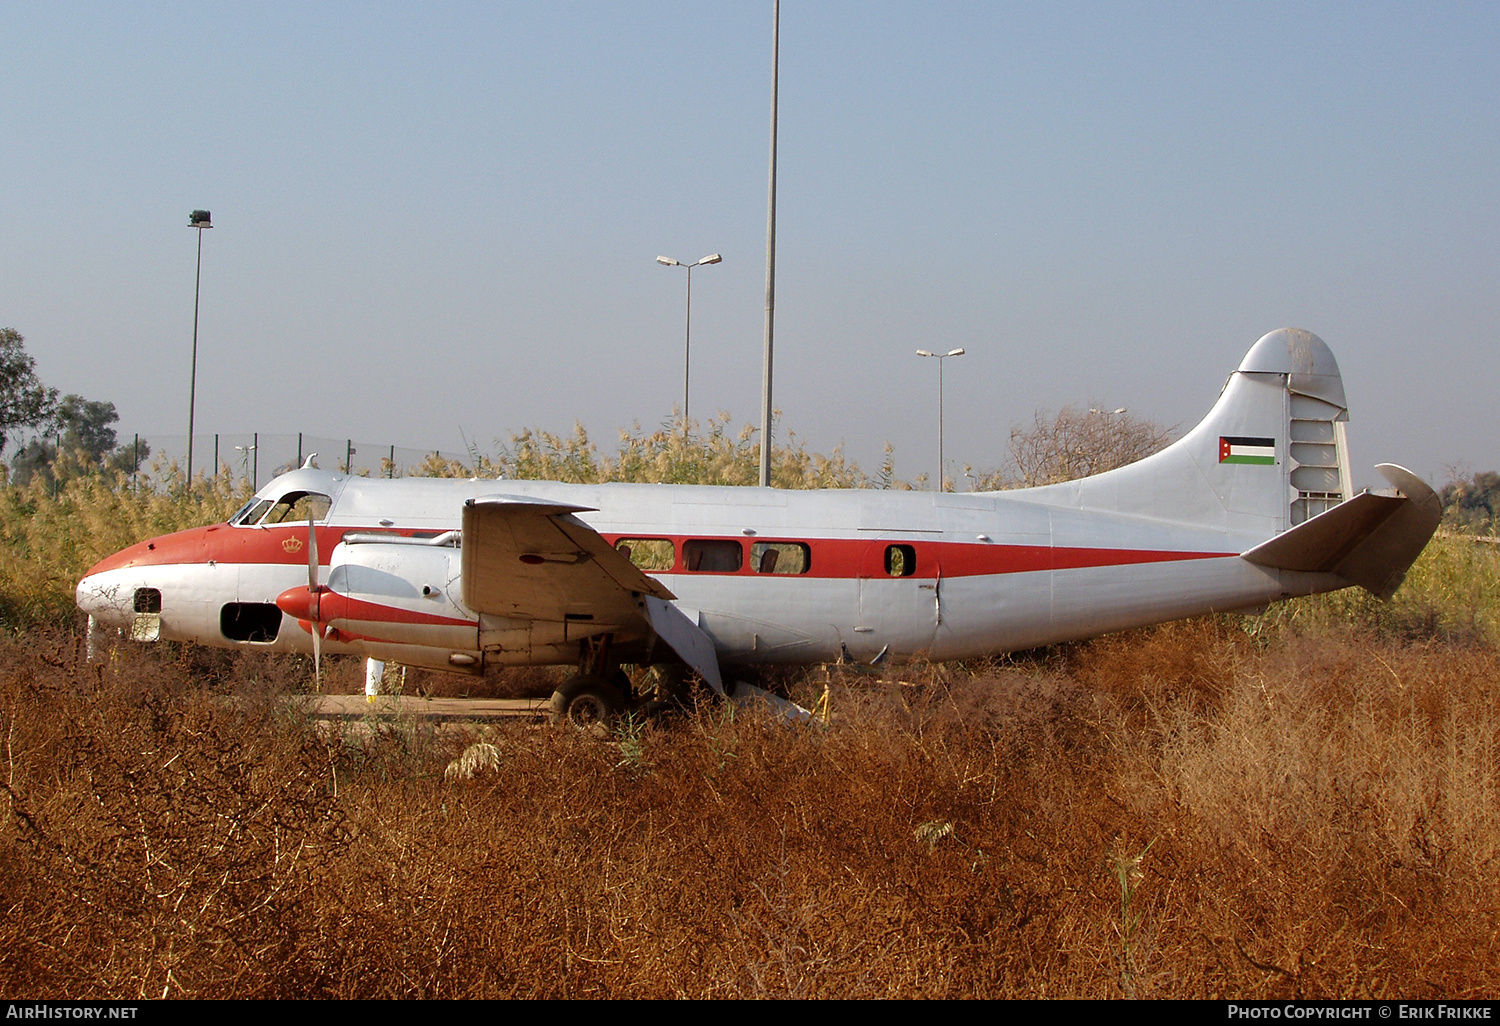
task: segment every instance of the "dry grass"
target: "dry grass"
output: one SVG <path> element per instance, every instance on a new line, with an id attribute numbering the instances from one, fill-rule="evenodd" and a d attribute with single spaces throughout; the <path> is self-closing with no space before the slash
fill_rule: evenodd
<path id="1" fill-rule="evenodd" d="M 0 840 L 0 975 L 6 995 L 534 997 L 809 996 L 1482 996 L 1495 991 L 1492 949 L 1500 918 L 1500 710 L 1494 686 L 1500 659 L 1490 647 L 1362 633 L 1261 628 L 1228 618 L 1193 621 L 980 667 L 908 667 L 887 681 L 830 673 L 832 726 L 791 731 L 709 705 L 668 727 L 630 727 L 611 741 L 518 724 L 456 740 L 413 724 L 322 738 L 277 699 L 304 671 L 292 663 L 238 661 L 207 671 L 184 654 L 135 647 L 96 667 L 79 664 L 70 638 L 0 642 L 0 720 L 8 810 Z M 444 778 L 466 741 L 493 743 L 495 770 Z M 826 678 L 817 672 L 794 684 L 815 697 Z"/>
<path id="2" fill-rule="evenodd" d="M 630 724 L 611 740 L 515 724 L 457 737 L 408 722 L 320 735 L 283 700 L 308 682 L 307 662 L 177 646 L 125 647 L 88 666 L 76 633 L 38 631 L 70 620 L 72 585 L 93 560 L 147 535 L 224 517 L 239 501 L 227 478 L 137 493 L 98 478 L 0 492 L 0 625 L 32 631 L 0 636 L 0 991 L 5 996 L 135 997 L 1218 996 L 1247 997 L 1492 996 L 1500 907 L 1499 551 L 1438 538 L 1389 605 L 1348 593 L 1284 605 L 1259 618 L 1204 618 L 980 666 L 909 666 L 883 681 L 835 669 L 783 677 L 807 705 L 828 694 L 830 726 L 790 730 L 708 705 L 664 727 Z M 577 479 L 734 479 L 749 466 L 750 440 L 712 421 L 703 437 L 637 432 L 602 459 L 585 437 L 520 436 L 505 457 L 513 474 L 571 474 Z M 407 690 L 449 694 L 546 694 L 553 678 L 541 670 L 490 682 L 411 675 Z M 841 460 L 792 453 L 781 485 L 871 483 Z M 332 689 L 360 690 L 357 664 L 331 662 Z M 471 771 L 445 773 L 472 741 Z M 874 483 L 894 485 L 889 460 Z"/>

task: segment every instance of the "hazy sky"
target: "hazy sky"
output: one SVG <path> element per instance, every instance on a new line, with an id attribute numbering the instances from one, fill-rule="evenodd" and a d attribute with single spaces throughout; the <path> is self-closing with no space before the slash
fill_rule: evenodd
<path id="1" fill-rule="evenodd" d="M 607 448 L 622 425 L 661 423 L 681 400 L 685 273 L 654 258 L 725 257 L 693 273 L 693 414 L 729 411 L 737 424 L 759 419 L 770 76 L 771 3 L 132 3 L 5 3 L 0 89 L 0 324 L 21 331 L 48 385 L 117 404 L 125 436 L 185 434 L 196 237 L 187 214 L 206 207 L 198 391 L 198 432 L 300 431 L 422 448 L 462 449 L 460 430 L 486 448 L 524 426 L 568 432 L 577 419 Z M 1345 374 L 1357 484 L 1379 483 L 1368 467 L 1389 459 L 1442 484 L 1445 464 L 1498 467 L 1496 382 L 1500 289 L 1500 4 L 896 3 L 785 0 L 782 19 L 776 403 L 787 427 L 822 452 L 840 443 L 870 471 L 889 440 L 902 478 L 936 468 L 937 366 L 913 350 L 967 348 L 946 372 L 947 453 L 952 465 L 1000 466 L 1010 426 L 1065 403 L 1105 404 L 1186 428 L 1199 419 L 1251 343 L 1275 327 L 1305 327 L 1329 341 Z"/>

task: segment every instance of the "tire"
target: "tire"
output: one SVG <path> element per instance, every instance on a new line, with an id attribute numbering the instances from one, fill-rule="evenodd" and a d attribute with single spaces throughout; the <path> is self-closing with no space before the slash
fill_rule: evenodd
<path id="1" fill-rule="evenodd" d="M 550 701 L 553 721 L 559 723 L 567 723 L 581 730 L 607 732 L 624 712 L 627 705 L 625 695 L 615 685 L 599 677 L 581 674 L 570 679 L 554 691 Z"/>

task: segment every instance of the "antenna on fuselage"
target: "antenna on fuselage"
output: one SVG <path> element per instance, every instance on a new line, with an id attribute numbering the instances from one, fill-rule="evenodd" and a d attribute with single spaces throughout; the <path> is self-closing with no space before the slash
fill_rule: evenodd
<path id="1" fill-rule="evenodd" d="M 314 452 L 309 454 L 303 464 L 301 469 L 319 469 L 316 465 L 314 461 L 318 454 L 319 453 Z"/>

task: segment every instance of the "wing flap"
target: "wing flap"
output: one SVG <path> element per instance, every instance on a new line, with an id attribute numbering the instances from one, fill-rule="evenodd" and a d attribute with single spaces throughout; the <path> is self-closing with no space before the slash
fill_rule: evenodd
<path id="1" fill-rule="evenodd" d="M 678 607 L 651 595 L 645 599 L 648 618 L 653 631 L 692 669 L 721 696 L 725 694 L 715 648 L 712 640 L 691 617 Z"/>
<path id="2" fill-rule="evenodd" d="M 463 509 L 462 594 L 466 606 L 477 612 L 514 618 L 556 621 L 575 620 L 625 625 L 642 623 L 643 617 L 637 599 L 644 594 L 667 600 L 674 597 L 668 589 L 642 572 L 595 531 L 572 514 L 589 508 L 518 497 L 495 496 L 469 500 Z"/>

